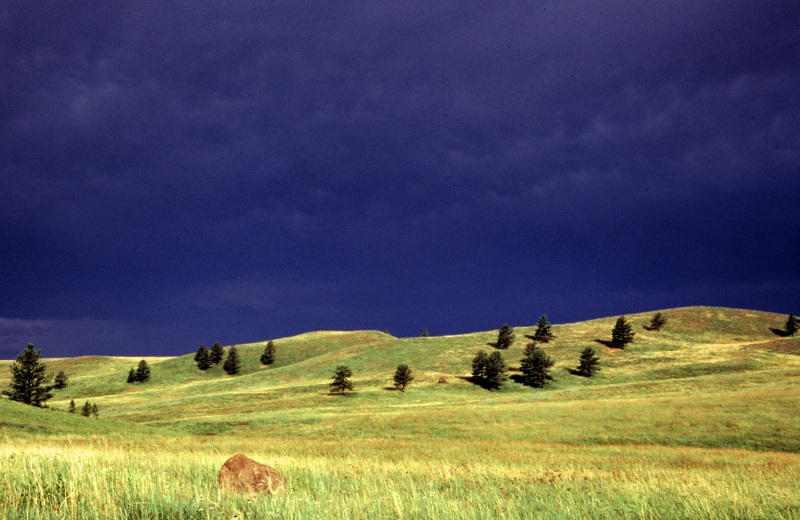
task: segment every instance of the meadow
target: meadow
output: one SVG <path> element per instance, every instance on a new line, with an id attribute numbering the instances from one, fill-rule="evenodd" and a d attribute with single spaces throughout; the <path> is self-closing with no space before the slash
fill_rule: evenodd
<path id="1" fill-rule="evenodd" d="M 556 361 L 553 381 L 543 389 L 527 387 L 511 380 L 492 392 L 468 381 L 472 356 L 497 338 L 497 330 L 456 336 L 397 338 L 379 331 L 316 332 L 275 340 L 278 361 L 268 368 L 258 363 L 265 342 L 237 346 L 243 362 L 241 375 L 228 377 L 218 365 L 203 373 L 196 369 L 192 353 L 175 358 L 148 358 L 153 373 L 149 383 L 126 384 L 126 375 L 139 358 L 88 357 L 44 360 L 51 371 L 65 370 L 71 381 L 42 410 L 0 399 L 0 518 L 353 518 L 800 518 L 800 338 L 777 335 L 787 316 L 734 309 L 694 307 L 663 311 L 670 321 L 660 333 L 644 330 L 652 313 L 629 315 L 637 340 L 623 350 L 605 347 L 616 317 L 553 326 L 556 339 L 543 347 Z M 215 480 L 222 462 L 238 452 L 278 469 L 287 477 L 289 493 L 272 497 L 219 494 Z M 355 393 L 330 396 L 328 386 L 336 364 L 346 364 L 354 373 Z M 597 348 L 602 371 L 590 379 L 571 374 L 585 345 Z M 532 327 L 515 326 L 516 342 L 503 354 L 514 375 Z M 417 377 L 404 394 L 391 387 L 391 376 L 399 363 L 408 363 Z M 99 420 L 65 412 L 71 398 L 80 406 L 86 399 L 100 406 Z M 8 384 L 10 360 L 0 362 L 0 388 Z"/>

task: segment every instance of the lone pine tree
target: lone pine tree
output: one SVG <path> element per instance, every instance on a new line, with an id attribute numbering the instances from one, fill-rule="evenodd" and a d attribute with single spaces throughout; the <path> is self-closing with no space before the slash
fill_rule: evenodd
<path id="1" fill-rule="evenodd" d="M 507 368 L 500 351 L 494 351 L 487 357 L 485 372 L 485 380 L 489 389 L 498 389 L 506 379 Z"/>
<path id="2" fill-rule="evenodd" d="M 224 355 L 224 349 L 219 342 L 215 342 L 210 351 L 210 358 L 212 363 L 216 365 L 220 363 Z"/>
<path id="3" fill-rule="evenodd" d="M 542 315 L 539 319 L 536 330 L 532 339 L 537 342 L 546 343 L 554 339 L 555 337 L 551 330 L 551 326 L 548 320 L 546 315 Z"/>
<path id="4" fill-rule="evenodd" d="M 514 329 L 507 324 L 504 324 L 499 330 L 498 334 L 498 338 L 496 344 L 496 348 L 503 350 L 508 349 L 513 343 L 515 340 Z"/>
<path id="5" fill-rule="evenodd" d="M 53 397 L 51 391 L 54 386 L 48 385 L 50 377 L 46 373 L 46 366 L 41 360 L 41 351 L 35 349 L 33 343 L 28 343 L 25 349 L 17 356 L 16 360 L 11 366 L 12 379 L 8 390 L 4 390 L 2 394 L 8 396 L 10 400 L 38 407 L 46 407 L 46 401 Z"/>
<path id="6" fill-rule="evenodd" d="M 590 377 L 601 369 L 597 366 L 599 363 L 599 356 L 597 358 L 595 348 L 586 346 L 581 353 L 579 364 L 577 371 L 581 376 Z"/>
<path id="7" fill-rule="evenodd" d="M 76 405 L 75 404 L 74 399 L 70 401 L 68 411 L 70 413 L 75 413 L 76 409 Z"/>
<path id="8" fill-rule="evenodd" d="M 134 377 L 135 381 L 143 383 L 150 379 L 150 368 L 146 360 L 141 360 L 138 365 Z"/>
<path id="9" fill-rule="evenodd" d="M 393 377 L 394 385 L 399 388 L 403 393 L 407 385 L 411 383 L 414 379 L 413 374 L 408 365 L 404 364 L 399 364 Z"/>
<path id="10" fill-rule="evenodd" d="M 68 378 L 64 371 L 62 370 L 57 373 L 54 379 L 54 389 L 62 389 L 68 387 Z"/>
<path id="11" fill-rule="evenodd" d="M 793 336 L 800 328 L 800 320 L 791 312 L 785 324 L 785 331 L 788 336 Z"/>
<path id="12" fill-rule="evenodd" d="M 632 330 L 631 326 L 626 320 L 625 316 L 619 316 L 612 331 L 612 338 L 611 345 L 616 348 L 624 349 L 626 345 L 634 341 L 635 334 Z"/>
<path id="13" fill-rule="evenodd" d="M 346 391 L 353 391 L 353 385 L 349 378 L 352 377 L 352 372 L 346 365 L 338 365 L 335 370 L 332 383 L 330 385 L 331 393 L 335 393 L 342 394 Z"/>
<path id="14" fill-rule="evenodd" d="M 553 379 L 548 370 L 554 365 L 553 359 L 540 348 L 539 349 L 534 341 L 526 346 L 524 355 L 521 361 L 521 368 L 524 384 L 539 388 L 543 388 L 546 381 Z"/>
<path id="15" fill-rule="evenodd" d="M 260 361 L 262 365 L 269 366 L 275 362 L 275 348 L 273 340 L 269 340 L 266 345 L 264 351 L 261 356 Z"/>
<path id="16" fill-rule="evenodd" d="M 658 332 L 665 326 L 667 322 L 667 318 L 660 312 L 656 312 L 651 319 L 650 325 L 648 328 L 649 330 Z"/>
<path id="17" fill-rule="evenodd" d="M 201 345 L 198 349 L 194 357 L 194 360 L 199 370 L 204 371 L 211 367 L 213 364 L 209 351 L 205 345 Z"/>
<path id="18" fill-rule="evenodd" d="M 240 370 L 240 361 L 239 357 L 238 352 L 235 346 L 231 346 L 229 349 L 228 355 L 223 365 L 223 368 L 226 373 L 230 375 L 235 375 L 239 374 Z"/>
<path id="19" fill-rule="evenodd" d="M 81 413 L 81 415 L 85 417 L 89 417 L 91 414 L 92 409 L 90 404 L 89 401 L 86 401 L 82 408 Z"/>

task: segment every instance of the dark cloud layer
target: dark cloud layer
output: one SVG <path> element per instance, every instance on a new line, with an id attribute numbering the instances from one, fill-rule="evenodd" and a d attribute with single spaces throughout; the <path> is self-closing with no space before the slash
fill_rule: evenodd
<path id="1" fill-rule="evenodd" d="M 30 340 L 51 356 L 87 353 L 166 354 L 193 351 L 200 343 L 256 341 L 316 329 L 385 328 L 398 335 L 454 333 L 533 323 L 542 312 L 557 322 L 701 303 L 797 313 L 800 212 L 800 10 L 794 1 L 649 2 L 408 2 L 325 4 L 317 2 L 151 3 L 63 2 L 7 2 L 0 6 L 0 298 L 0 353 L 17 352 Z"/>

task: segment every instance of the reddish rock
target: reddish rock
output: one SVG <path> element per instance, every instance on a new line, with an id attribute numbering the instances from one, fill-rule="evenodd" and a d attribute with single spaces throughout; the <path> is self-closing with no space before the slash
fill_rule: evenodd
<path id="1" fill-rule="evenodd" d="M 219 488 L 224 491 L 231 491 L 243 493 L 252 492 L 259 492 L 269 494 L 281 493 L 287 490 L 285 477 L 277 471 L 263 464 L 257 462 L 241 454 L 237 454 L 226 461 L 219 472 Z"/>

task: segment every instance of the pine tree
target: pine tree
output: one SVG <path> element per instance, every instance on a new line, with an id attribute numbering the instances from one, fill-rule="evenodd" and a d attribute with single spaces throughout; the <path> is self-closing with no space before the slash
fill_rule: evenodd
<path id="1" fill-rule="evenodd" d="M 626 345 L 634 341 L 635 334 L 632 330 L 631 326 L 626 320 L 625 316 L 621 316 L 617 320 L 612 332 L 612 338 L 611 345 L 616 348 L 624 349 Z"/>
<path id="2" fill-rule="evenodd" d="M 785 325 L 785 331 L 788 336 L 793 336 L 800 328 L 800 320 L 791 312 Z"/>
<path id="3" fill-rule="evenodd" d="M 546 381 L 553 379 L 548 370 L 555 364 L 552 358 L 542 349 L 537 347 L 536 342 L 532 342 L 526 346 L 524 355 L 521 361 L 521 370 L 523 374 L 524 384 L 539 388 L 543 388 Z"/>
<path id="4" fill-rule="evenodd" d="M 136 374 L 134 368 L 132 367 L 129 372 L 128 375 L 126 383 L 134 383 L 136 380 Z"/>
<path id="5" fill-rule="evenodd" d="M 667 318 L 660 312 L 656 312 L 652 318 L 650 323 L 649 330 L 657 332 L 661 330 L 665 326 L 667 322 Z"/>
<path id="6" fill-rule="evenodd" d="M 395 386 L 400 388 L 403 393 L 407 385 L 411 383 L 414 378 L 413 374 L 408 365 L 404 364 L 400 364 L 397 368 L 395 373 L 393 379 Z"/>
<path id="7" fill-rule="evenodd" d="M 89 417 L 91 413 L 91 404 L 87 401 L 86 401 L 82 408 L 81 413 L 81 415 L 85 417 Z"/>
<path id="8" fill-rule="evenodd" d="M 68 387 L 68 378 L 63 370 L 60 370 L 54 379 L 54 389 L 62 389 Z"/>
<path id="9" fill-rule="evenodd" d="M 488 360 L 488 356 L 485 351 L 481 350 L 476 355 L 473 359 L 472 364 L 472 374 L 473 378 L 479 379 L 483 379 L 486 375 L 486 368 Z"/>
<path id="10" fill-rule="evenodd" d="M 338 365 L 335 370 L 332 383 L 330 385 L 331 389 L 331 393 L 343 394 L 347 390 L 353 391 L 353 385 L 349 378 L 352 377 L 352 372 L 346 365 Z"/>
<path id="11" fill-rule="evenodd" d="M 494 388 L 498 389 L 506 379 L 507 368 L 503 359 L 500 351 L 494 351 L 488 356 L 486 365 L 485 376 L 485 381 L 490 389 Z"/>
<path id="12" fill-rule="evenodd" d="M 551 326 L 548 320 L 546 315 L 542 315 L 539 319 L 536 330 L 534 334 L 533 340 L 537 342 L 546 343 L 556 338 L 551 331 Z"/>
<path id="13" fill-rule="evenodd" d="M 91 409 L 91 415 L 96 418 L 99 418 L 99 409 L 96 404 L 92 404 Z"/>
<path id="14" fill-rule="evenodd" d="M 427 338 L 429 335 L 428 330 L 426 327 L 422 332 L 421 337 L 423 337 Z"/>
<path id="15" fill-rule="evenodd" d="M 76 405 L 75 404 L 74 399 L 70 401 L 68 411 L 70 413 L 75 413 L 76 409 Z"/>
<path id="16" fill-rule="evenodd" d="M 50 378 L 46 373 L 46 366 L 41 361 L 41 351 L 35 349 L 33 344 L 29 343 L 25 349 L 17 356 L 16 360 L 10 367 L 12 378 L 9 390 L 5 390 L 1 393 L 8 396 L 10 400 L 38 407 L 46 407 L 46 401 L 54 396 L 51 392 L 53 387 L 48 385 Z"/>
<path id="17" fill-rule="evenodd" d="M 223 365 L 223 368 L 226 373 L 230 375 L 235 375 L 239 374 L 240 370 L 240 361 L 239 357 L 238 352 L 235 346 L 231 346 L 228 351 L 228 355 Z"/>
<path id="18" fill-rule="evenodd" d="M 207 348 L 205 345 L 201 345 L 198 349 L 194 357 L 194 360 L 199 370 L 204 371 L 212 366 L 212 362 L 209 350 Z"/>
<path id="19" fill-rule="evenodd" d="M 216 341 L 210 350 L 210 358 L 212 363 L 216 365 L 222 361 L 224 354 L 224 349 L 220 343 Z"/>
<path id="20" fill-rule="evenodd" d="M 596 351 L 591 347 L 585 347 L 581 354 L 578 369 L 578 373 L 586 377 L 591 377 L 601 369 L 597 366 L 599 363 L 599 357 L 596 356 Z"/>
<path id="21" fill-rule="evenodd" d="M 275 348 L 273 340 L 269 340 L 260 359 L 262 365 L 268 366 L 275 362 Z"/>
<path id="22" fill-rule="evenodd" d="M 496 348 L 504 350 L 510 347 L 515 340 L 515 336 L 512 328 L 508 324 L 504 324 L 500 329 L 498 333 L 498 337 L 496 345 Z"/>
<path id="23" fill-rule="evenodd" d="M 149 380 L 150 376 L 150 368 L 145 360 L 141 360 L 138 365 L 135 374 L 135 381 L 143 383 Z"/>

